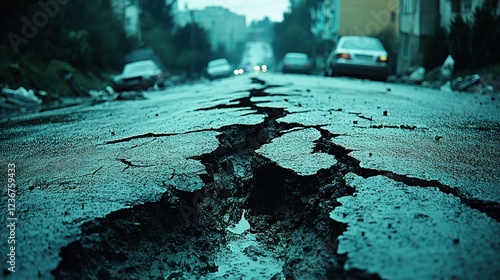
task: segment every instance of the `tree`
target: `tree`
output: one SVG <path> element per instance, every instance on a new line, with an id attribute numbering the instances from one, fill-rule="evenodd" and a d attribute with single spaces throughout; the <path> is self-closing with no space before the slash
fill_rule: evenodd
<path id="1" fill-rule="evenodd" d="M 178 68 L 192 74 L 195 72 L 201 72 L 208 62 L 211 56 L 211 48 L 206 31 L 196 23 L 190 23 L 179 29 L 174 33 L 172 40 L 177 55 L 176 64 Z"/>
<path id="2" fill-rule="evenodd" d="M 75 66 L 90 70 L 91 68 L 104 69 L 110 68 L 117 69 L 122 67 L 124 55 L 131 49 L 131 42 L 127 40 L 125 32 L 121 23 L 114 15 L 110 6 L 109 1 L 96 1 L 72 0 L 66 5 L 62 13 L 64 19 L 62 33 L 64 45 L 66 49 L 64 58 Z"/>
<path id="3" fill-rule="evenodd" d="M 310 10 L 312 8 L 317 4 L 318 0 L 306 0 L 296 5 L 298 6 L 292 5 L 292 12 L 285 13 L 283 21 L 275 25 L 274 32 L 273 48 L 277 59 L 281 59 L 285 53 L 293 51 L 300 52 L 304 52 L 310 54 L 313 52 L 315 41 L 314 37 L 310 30 L 310 27 L 312 22 Z"/>
<path id="4" fill-rule="evenodd" d="M 453 57 L 455 61 L 455 69 L 459 70 L 463 70 L 471 65 L 475 66 L 475 62 L 473 62 L 473 58 L 471 46 L 471 25 L 467 22 L 458 14 L 451 23 L 449 38 L 450 46 L 450 52 Z"/>
<path id="5" fill-rule="evenodd" d="M 494 63 L 500 62 L 500 55 L 498 49 L 500 46 L 500 17 L 496 15 L 496 7 L 492 2 L 488 1 L 482 6 L 477 8 L 474 12 L 474 20 L 471 27 L 472 34 L 470 36 L 472 50 L 474 57 L 474 61 L 477 67 L 482 67 Z"/>
<path id="6" fill-rule="evenodd" d="M 172 10 L 173 5 L 177 1 L 168 1 L 162 0 L 140 0 L 140 5 L 142 10 L 150 14 L 150 15 L 153 20 L 156 27 L 160 27 L 171 31 L 174 25 Z"/>
<path id="7" fill-rule="evenodd" d="M 494 0 L 484 1 L 483 5 L 475 9 L 474 14 L 473 21 L 470 23 L 464 20 L 461 16 L 457 16 L 451 23 L 449 38 L 450 46 L 450 52 L 455 60 L 455 69 L 462 70 L 468 68 L 477 69 L 486 66 L 500 63 L 500 55 L 498 52 L 498 47 L 500 44 L 500 18 L 496 13 L 498 5 L 498 1 Z"/>
<path id="8" fill-rule="evenodd" d="M 448 35 L 445 29 L 438 24 L 435 28 L 432 36 L 426 41 L 424 46 L 423 65 L 428 71 L 442 65 L 445 60 L 449 54 L 448 41 Z"/>

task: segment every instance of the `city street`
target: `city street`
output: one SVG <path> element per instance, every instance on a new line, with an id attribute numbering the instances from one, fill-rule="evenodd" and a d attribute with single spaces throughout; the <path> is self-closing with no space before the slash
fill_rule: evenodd
<path id="1" fill-rule="evenodd" d="M 97 102 L 0 120 L 0 139 L 3 221 L 1 246 L 3 273 L 9 279 L 394 279 L 496 279 L 500 273 L 500 99 L 499 94 L 476 94 L 440 91 L 422 87 L 337 77 L 259 73 L 145 92 L 145 100 Z M 12 231 L 15 235 L 15 274 L 9 271 L 9 256 Z M 12 210 L 15 215 L 15 231 L 9 230 L 7 219 Z M 10 178 L 15 178 L 15 188 L 6 188 Z"/>

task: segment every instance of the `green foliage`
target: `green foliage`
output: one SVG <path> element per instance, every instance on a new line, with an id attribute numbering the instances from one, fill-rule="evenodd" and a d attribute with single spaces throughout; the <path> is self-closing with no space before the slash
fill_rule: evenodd
<path id="1" fill-rule="evenodd" d="M 449 54 L 448 45 L 448 35 L 446 30 L 438 25 L 435 27 L 434 34 L 426 41 L 424 45 L 424 49 L 423 66 L 428 70 L 433 69 L 441 65 L 445 60 Z"/>
<path id="2" fill-rule="evenodd" d="M 313 0 L 309 0 L 301 3 L 296 6 L 292 6 L 291 12 L 285 13 L 283 22 L 277 23 L 274 28 L 274 39 L 272 43 L 276 58 L 279 60 L 288 52 L 303 52 L 309 54 L 313 53 L 315 39 L 310 30 L 312 20 L 311 18 L 310 9 L 317 2 Z"/>
<path id="3" fill-rule="evenodd" d="M 165 0 L 140 0 L 139 2 L 142 10 L 147 13 L 147 17 L 150 17 L 155 24 L 153 25 L 164 29 L 171 30 L 174 25 L 173 21 L 172 6 L 174 2 L 167 4 Z"/>
<path id="4" fill-rule="evenodd" d="M 63 33 L 71 35 L 63 39 L 72 45 L 71 53 L 66 53 L 66 57 L 62 57 L 76 67 L 92 70 L 95 69 L 120 68 L 122 64 L 122 58 L 130 49 L 130 43 L 126 38 L 122 23 L 115 17 L 109 5 L 109 1 L 97 1 L 71 0 L 64 9 L 65 26 Z M 76 43 L 70 36 L 76 32 L 83 35 L 78 38 Z M 90 16 L 81 16 L 83 15 L 92 15 Z"/>
<path id="5" fill-rule="evenodd" d="M 474 66 L 472 51 L 471 46 L 471 31 L 472 33 L 471 25 L 462 18 L 463 17 L 459 15 L 452 21 L 451 25 L 449 38 L 450 46 L 450 51 L 455 61 L 455 69 L 459 70 L 464 69 L 470 66 Z"/>
<path id="6" fill-rule="evenodd" d="M 495 14 L 495 10 L 491 9 L 487 3 L 481 7 L 477 8 L 474 13 L 474 21 L 472 25 L 472 33 L 470 37 L 471 41 L 471 46 L 474 56 L 474 61 L 479 67 L 491 64 L 492 63 L 500 62 L 500 53 L 498 49 L 500 46 L 500 17 Z"/>
<path id="7" fill-rule="evenodd" d="M 63 72 L 72 72 L 76 81 L 84 85 L 91 85 L 92 74 L 111 70 L 118 71 L 122 69 L 125 57 L 129 53 L 136 47 L 137 43 L 126 37 L 122 21 L 113 13 L 109 0 L 99 1 L 73 0 L 61 5 L 58 0 L 17 0 L 4 2 L 0 14 L 2 20 L 0 42 L 1 69 L 0 82 L 6 82 L 12 85 L 21 85 L 53 91 L 67 91 L 67 85 L 63 78 Z M 146 46 L 154 49 L 162 62 L 171 71 L 178 69 L 185 71 L 202 71 L 212 54 L 207 34 L 198 26 L 189 25 L 174 32 L 172 6 L 176 1 L 154 0 L 140 0 L 142 12 L 141 23 L 143 39 Z M 19 63 L 24 73 L 16 78 L 8 69 L 8 63 Z M 56 3 L 48 11 L 40 6 L 49 3 Z M 35 20 L 44 22 L 34 27 L 25 24 L 32 25 Z M 33 31 L 27 35 L 26 30 Z M 86 73 L 84 77 L 80 72 Z"/>
<path id="8" fill-rule="evenodd" d="M 486 66 L 496 64 L 500 62 L 500 55 L 498 51 L 498 46 L 500 46 L 500 17 L 495 14 L 497 1 L 485 1 L 482 7 L 475 8 L 473 21 L 470 23 L 463 20 L 459 15 L 452 22 L 449 36 L 450 52 L 455 60 L 455 69 L 460 70 L 468 68 L 477 69 Z"/>
<path id="9" fill-rule="evenodd" d="M 171 68 L 176 65 L 172 62 L 175 60 L 175 51 L 174 47 L 172 43 L 172 36 L 168 30 L 163 29 L 159 27 L 156 27 L 152 29 L 143 33 L 143 39 L 146 45 L 147 46 L 155 50 L 161 61 L 164 66 Z"/>
<path id="10" fill-rule="evenodd" d="M 7 1 L 1 13 L 3 20 L 7 19 L 6 24 L 1 26 L 2 34 L 14 34 L 23 41 L 13 41 L 12 36 L 2 36 L 0 42 L 4 45 L 11 46 L 11 56 L 15 59 L 19 59 L 23 56 L 30 54 L 37 56 L 46 61 L 53 59 L 66 60 L 76 67 L 88 71 L 94 71 L 119 67 L 121 63 L 121 57 L 128 51 L 127 42 L 121 23 L 115 18 L 108 1 L 95 1 L 73 0 L 63 5 L 56 1 L 25 1 Z M 39 5 L 43 3 L 56 3 L 48 11 Z M 46 20 L 44 24 L 34 24 L 43 21 L 44 17 Z"/>
<path id="11" fill-rule="evenodd" d="M 202 72 L 211 57 L 211 48 L 206 31 L 196 23 L 190 23 L 183 27 L 176 30 L 173 36 L 173 42 L 176 53 L 176 57 L 175 64 L 178 69 L 191 73 L 196 72 Z"/>

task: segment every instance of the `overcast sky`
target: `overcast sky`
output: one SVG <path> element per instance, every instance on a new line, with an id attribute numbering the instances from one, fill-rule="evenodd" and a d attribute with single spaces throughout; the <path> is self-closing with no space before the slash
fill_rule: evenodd
<path id="1" fill-rule="evenodd" d="M 260 20 L 267 16 L 273 21 L 282 21 L 284 12 L 288 10 L 289 4 L 289 0 L 178 0 L 178 5 L 180 10 L 184 10 L 186 2 L 190 10 L 191 9 L 202 9 L 207 6 L 223 6 L 236 13 L 241 15 L 245 15 L 247 23 L 249 23 L 253 20 Z"/>

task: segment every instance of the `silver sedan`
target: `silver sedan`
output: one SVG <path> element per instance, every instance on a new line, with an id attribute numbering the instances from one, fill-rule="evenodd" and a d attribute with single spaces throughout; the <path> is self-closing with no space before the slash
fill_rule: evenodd
<path id="1" fill-rule="evenodd" d="M 380 40 L 374 37 L 358 36 L 345 36 L 340 38 L 336 47 L 330 54 L 327 60 L 325 68 L 325 76 L 344 76 L 367 77 L 386 81 L 388 74 L 388 54 Z"/>

